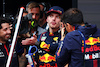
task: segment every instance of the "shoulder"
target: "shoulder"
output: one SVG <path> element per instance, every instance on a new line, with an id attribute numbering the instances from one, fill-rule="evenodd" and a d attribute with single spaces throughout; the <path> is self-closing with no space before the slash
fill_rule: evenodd
<path id="1" fill-rule="evenodd" d="M 46 29 L 44 29 L 40 27 L 38 27 L 37 31 L 39 31 L 38 35 L 39 33 L 39 35 L 44 32 L 46 32 Z"/>
<path id="2" fill-rule="evenodd" d="M 77 42 L 75 41 L 80 42 L 81 42 L 82 38 L 81 34 L 76 30 L 71 32 L 70 32 L 66 35 L 64 40 L 68 42 Z"/>
<path id="3" fill-rule="evenodd" d="M 97 33 L 100 34 L 100 29 L 97 29 Z"/>
<path id="4" fill-rule="evenodd" d="M 69 33 L 68 33 L 65 38 L 63 42 L 64 42 L 63 46 L 67 48 L 69 50 L 74 49 L 78 49 L 77 45 L 78 46 L 80 46 L 81 43 L 82 45 L 82 39 L 83 39 L 81 35 L 78 31 L 74 31 Z M 73 47 L 72 48 L 72 46 L 73 46 Z"/>
<path id="5" fill-rule="evenodd" d="M 68 33 L 67 33 L 66 37 L 71 37 L 76 36 L 80 36 L 80 33 L 76 30 Z"/>
<path id="6" fill-rule="evenodd" d="M 94 33 L 94 36 L 99 36 L 100 38 L 100 29 L 96 29 L 98 30 Z"/>

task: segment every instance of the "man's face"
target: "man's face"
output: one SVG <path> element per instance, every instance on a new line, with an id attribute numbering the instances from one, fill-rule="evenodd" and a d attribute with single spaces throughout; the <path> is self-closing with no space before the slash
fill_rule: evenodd
<path id="1" fill-rule="evenodd" d="M 48 22 L 50 28 L 59 28 L 61 19 L 59 15 L 60 14 L 55 13 L 51 13 L 47 18 L 47 22 Z"/>
<path id="2" fill-rule="evenodd" d="M 34 19 L 38 21 L 40 17 L 40 8 L 36 7 L 37 8 L 33 8 L 27 13 L 32 13 L 32 19 Z"/>
<path id="3" fill-rule="evenodd" d="M 0 41 L 5 42 L 11 37 L 10 33 L 11 35 L 10 25 L 7 23 L 3 23 L 1 24 L 2 28 L 0 30 Z"/>

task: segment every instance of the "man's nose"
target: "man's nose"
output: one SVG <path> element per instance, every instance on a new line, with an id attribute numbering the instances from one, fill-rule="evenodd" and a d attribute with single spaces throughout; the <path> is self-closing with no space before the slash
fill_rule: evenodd
<path id="1" fill-rule="evenodd" d="M 36 15 L 32 15 L 32 19 L 36 19 Z"/>
<path id="2" fill-rule="evenodd" d="M 11 34 L 11 30 L 9 29 L 8 28 L 7 33 Z"/>
<path id="3" fill-rule="evenodd" d="M 56 17 L 53 17 L 53 20 L 56 20 Z"/>

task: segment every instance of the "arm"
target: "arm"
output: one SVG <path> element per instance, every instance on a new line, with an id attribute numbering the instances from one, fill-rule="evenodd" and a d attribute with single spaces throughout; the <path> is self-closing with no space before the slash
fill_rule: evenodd
<path id="1" fill-rule="evenodd" d="M 37 36 L 35 35 L 33 35 L 33 37 L 25 39 L 26 40 L 22 40 L 22 43 L 21 41 L 22 45 L 34 45 L 37 41 Z"/>
<path id="2" fill-rule="evenodd" d="M 67 45 L 71 43 L 68 41 L 69 40 L 65 38 L 64 41 L 61 41 L 56 54 L 56 59 L 58 67 L 64 67 L 66 63 L 67 64 L 69 62 L 70 56 L 70 50 L 67 49 L 68 46 Z"/>
<path id="3" fill-rule="evenodd" d="M 65 32 L 65 28 L 63 23 L 61 22 L 60 21 L 60 25 L 61 35 L 61 41 L 63 41 L 65 37 L 65 33 L 63 32 Z"/>

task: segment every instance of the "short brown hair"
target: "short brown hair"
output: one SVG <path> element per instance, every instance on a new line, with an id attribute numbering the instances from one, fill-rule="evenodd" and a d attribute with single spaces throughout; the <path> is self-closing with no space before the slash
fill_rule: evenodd
<path id="1" fill-rule="evenodd" d="M 83 24 L 84 23 L 83 19 L 83 15 L 81 11 L 77 8 L 71 8 L 69 9 L 63 13 L 62 18 L 61 16 L 61 20 L 65 23 L 70 23 L 71 25 L 76 24 Z"/>
<path id="2" fill-rule="evenodd" d="M 30 9 L 38 7 L 40 8 L 39 4 L 35 2 L 33 2 L 29 4 L 28 7 Z"/>

